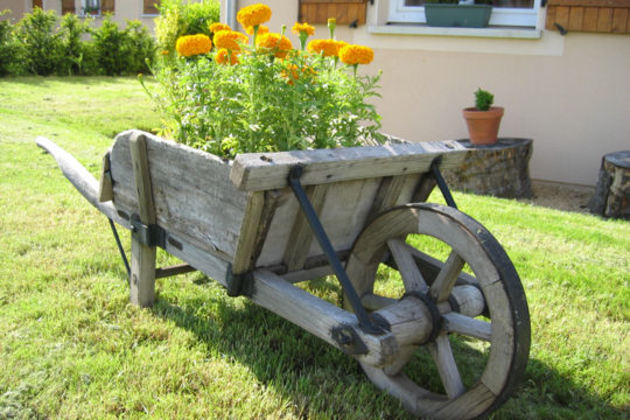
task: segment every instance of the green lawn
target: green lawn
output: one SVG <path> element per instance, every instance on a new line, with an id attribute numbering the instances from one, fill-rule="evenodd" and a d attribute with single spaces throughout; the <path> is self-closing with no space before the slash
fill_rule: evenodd
<path id="1" fill-rule="evenodd" d="M 120 417 L 183 418 L 407 418 L 407 414 L 394 399 L 374 388 L 354 360 L 291 324 L 241 298 L 228 298 L 222 287 L 198 273 L 158 280 L 158 299 L 153 309 L 139 309 L 129 304 L 125 274 L 106 219 L 89 205 L 64 178 L 53 160 L 34 145 L 36 135 L 48 136 L 79 159 L 95 175 L 114 134 L 129 128 L 153 129 L 161 125 L 144 91 L 134 78 L 26 78 L 0 80 L 0 373 L 0 418 L 95 418 Z M 526 376 L 516 395 L 492 416 L 498 419 L 529 418 L 629 418 L 630 408 L 630 223 L 552 210 L 513 201 L 454 193 L 460 208 L 485 225 L 505 247 L 521 277 L 528 299 L 532 323 L 532 348 Z M 335 297 L 339 291 L 325 279 L 312 287 Z M 175 261 L 163 253 L 158 255 L 160 266 Z M 122 242 L 130 243 L 125 231 Z"/>

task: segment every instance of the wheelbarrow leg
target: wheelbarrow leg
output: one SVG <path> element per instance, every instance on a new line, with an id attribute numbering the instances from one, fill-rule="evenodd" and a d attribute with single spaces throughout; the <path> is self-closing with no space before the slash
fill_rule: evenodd
<path id="1" fill-rule="evenodd" d="M 146 139 L 143 134 L 135 134 L 130 140 L 130 150 L 139 208 L 139 220 L 133 222 L 131 270 L 129 281 L 130 289 L 130 299 L 131 303 L 144 307 L 152 306 L 155 299 L 156 255 L 156 247 L 147 244 L 151 242 L 142 237 L 142 232 L 147 232 L 147 229 L 141 229 L 156 224 L 156 216 L 152 192 L 152 188 L 147 156 Z"/>

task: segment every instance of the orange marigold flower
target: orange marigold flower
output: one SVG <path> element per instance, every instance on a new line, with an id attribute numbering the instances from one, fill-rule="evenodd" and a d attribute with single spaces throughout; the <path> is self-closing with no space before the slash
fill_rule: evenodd
<path id="1" fill-rule="evenodd" d="M 240 44 L 245 44 L 248 42 L 248 38 L 246 35 L 239 32 L 228 30 L 221 30 L 214 34 L 214 40 L 215 46 L 219 49 L 224 48 L 233 51 L 240 51 Z"/>
<path id="2" fill-rule="evenodd" d="M 217 22 L 209 25 L 209 29 L 213 34 L 222 30 L 226 30 L 230 31 L 232 30 L 230 26 L 224 23 Z"/>
<path id="3" fill-rule="evenodd" d="M 162 50 L 161 53 L 161 55 L 169 55 L 170 52 L 167 50 Z"/>
<path id="4" fill-rule="evenodd" d="M 237 54 L 236 52 L 232 52 L 224 48 L 218 50 L 215 56 L 215 61 L 219 64 L 228 64 L 234 65 L 239 63 Z"/>
<path id="5" fill-rule="evenodd" d="M 268 21 L 271 17 L 272 12 L 268 5 L 261 4 L 255 4 L 242 8 L 237 14 L 237 20 L 242 26 L 246 28 L 250 26 L 256 26 Z"/>
<path id="6" fill-rule="evenodd" d="M 354 45 L 345 45 L 339 52 L 339 57 L 342 62 L 349 65 L 368 64 L 372 61 L 374 57 L 374 53 L 372 49 L 366 46 Z"/>
<path id="7" fill-rule="evenodd" d="M 331 39 L 316 39 L 308 43 L 307 49 L 308 51 L 319 54 L 322 54 L 327 57 L 330 56 L 337 56 L 340 49 L 348 44 L 343 41 L 338 41 Z"/>
<path id="8" fill-rule="evenodd" d="M 212 43 L 210 39 L 207 35 L 201 34 L 194 35 L 190 35 L 179 37 L 176 43 L 176 49 L 179 55 L 187 57 L 201 54 L 205 54 L 209 52 L 212 47 Z"/>
<path id="9" fill-rule="evenodd" d="M 276 33 L 266 33 L 256 39 L 256 44 L 260 50 L 268 52 L 272 52 L 276 57 L 281 58 L 285 58 L 290 50 L 294 47 L 291 42 L 286 36 Z"/>
<path id="10" fill-rule="evenodd" d="M 295 34 L 305 33 L 309 36 L 310 36 L 314 35 L 315 31 L 314 27 L 305 22 L 304 23 L 300 23 L 296 22 L 292 28 L 292 32 Z"/>
<path id="11" fill-rule="evenodd" d="M 257 34 L 260 35 L 270 32 L 268 26 L 264 25 L 259 25 Z M 253 35 L 254 33 L 254 27 L 252 26 L 250 26 L 245 28 L 245 30 L 248 35 Z"/>

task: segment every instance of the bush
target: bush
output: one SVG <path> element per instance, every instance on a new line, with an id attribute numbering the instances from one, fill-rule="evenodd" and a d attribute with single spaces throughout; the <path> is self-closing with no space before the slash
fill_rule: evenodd
<path id="1" fill-rule="evenodd" d="M 61 55 L 62 59 L 60 63 L 59 74 L 64 75 L 73 75 L 84 74 L 86 67 L 88 70 L 91 66 L 84 66 L 84 62 L 88 54 L 88 49 L 82 39 L 84 35 L 90 33 L 90 25 L 93 20 L 81 20 L 74 14 L 69 13 L 63 16 L 60 26 L 61 44 Z"/>
<path id="2" fill-rule="evenodd" d="M 58 19 L 54 11 L 45 12 L 39 8 L 34 8 L 33 13 L 27 13 L 18 24 L 15 32 L 18 40 L 22 47 L 24 64 L 28 72 L 40 75 L 49 75 L 54 73 L 61 67 L 61 63 L 63 59 L 61 37 L 56 29 Z"/>
<path id="3" fill-rule="evenodd" d="M 14 37 L 14 26 L 9 19 L 4 20 L 0 20 L 0 77 L 10 74 L 14 74 L 18 75 L 24 73 L 25 69 L 23 65 L 22 52 L 21 46 Z M 10 14 L 10 10 L 0 11 L 0 17 Z"/>
<path id="4" fill-rule="evenodd" d="M 154 42 L 142 24 L 138 21 L 128 21 L 125 30 L 120 30 L 117 24 L 111 20 L 111 16 L 106 15 L 100 28 L 93 31 L 93 45 L 95 57 L 100 69 L 103 74 L 110 75 L 132 74 L 149 70 L 145 59 L 152 57 L 154 53 Z"/>

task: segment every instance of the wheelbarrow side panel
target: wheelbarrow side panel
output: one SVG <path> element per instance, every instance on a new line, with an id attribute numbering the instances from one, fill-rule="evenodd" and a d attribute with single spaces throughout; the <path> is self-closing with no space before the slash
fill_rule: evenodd
<path id="1" fill-rule="evenodd" d="M 235 253 L 242 222 L 245 214 L 247 199 L 247 193 L 237 190 L 229 180 L 230 165 L 215 156 L 145 133 L 149 166 L 157 223 L 172 235 L 214 255 L 231 262 Z M 130 137 L 135 131 L 126 131 L 117 136 L 111 152 L 111 177 L 113 181 L 114 204 L 118 210 L 131 215 L 139 211 L 129 146 Z"/>

